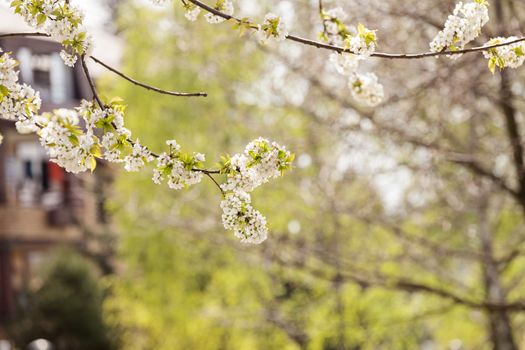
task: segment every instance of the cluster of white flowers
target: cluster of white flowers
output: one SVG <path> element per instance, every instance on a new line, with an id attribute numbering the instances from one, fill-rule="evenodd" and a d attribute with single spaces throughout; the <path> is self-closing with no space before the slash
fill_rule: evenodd
<path id="1" fill-rule="evenodd" d="M 268 236 L 268 231 L 266 223 L 266 218 L 258 211 L 253 208 L 251 204 L 251 198 L 249 194 L 245 192 L 239 191 L 226 194 L 224 199 L 221 203 L 221 207 L 223 212 L 222 217 L 222 221 L 225 228 L 233 231 L 235 236 L 241 240 L 241 243 L 254 244 L 259 244 L 266 240 Z"/>
<path id="2" fill-rule="evenodd" d="M 367 73 L 363 74 L 355 74 L 350 77 L 349 82 L 349 87 L 351 88 L 353 97 L 357 100 L 365 103 L 370 106 L 375 106 L 379 104 L 383 99 L 384 95 L 383 87 L 378 81 L 377 76 L 373 73 Z"/>
<path id="3" fill-rule="evenodd" d="M 375 31 L 367 29 L 363 24 L 359 23 L 357 27 L 357 32 L 354 34 L 347 35 L 345 42 L 345 48 L 349 50 L 353 53 L 360 56 L 362 58 L 368 57 L 374 53 L 376 47 L 377 41 L 377 37 Z"/>
<path id="4" fill-rule="evenodd" d="M 73 110 L 61 109 L 35 117 L 32 122 L 33 129 L 27 128 L 28 131 L 37 131 L 40 137 L 40 142 L 46 149 L 52 161 L 58 164 L 70 172 L 77 173 L 89 170 L 93 171 L 97 164 L 97 159 L 105 159 L 112 162 L 124 162 L 126 171 L 137 171 L 147 162 L 152 160 L 151 153 L 136 141 L 132 146 L 128 140 L 132 133 L 124 127 L 123 113 L 124 107 L 119 99 L 110 102 L 105 109 L 100 109 L 93 102 L 82 101 L 81 106 Z M 123 151 L 130 153 L 122 159 Z M 102 143 L 98 136 L 102 133 Z"/>
<path id="5" fill-rule="evenodd" d="M 80 126 L 80 119 L 77 110 L 59 109 L 49 113 L 45 113 L 36 118 L 36 125 L 40 125 L 41 129 L 38 132 L 41 143 L 46 150 L 52 161 L 64 168 L 67 172 L 77 173 L 92 169 L 96 166 L 95 154 L 96 154 L 97 137 L 91 132 L 84 132 Z"/>
<path id="6" fill-rule="evenodd" d="M 105 109 L 97 108 L 92 102 L 82 101 L 81 106 L 75 109 L 59 109 L 49 113 L 37 114 L 41 104 L 39 96 L 30 86 L 18 84 L 17 63 L 8 53 L 3 53 L 0 57 L 0 118 L 16 121 L 17 130 L 21 133 L 38 133 L 41 143 L 52 160 L 70 172 L 79 173 L 96 167 L 96 158 L 104 158 L 110 161 L 125 161 L 127 170 L 137 170 L 146 162 L 152 160 L 151 153 L 137 142 L 132 144 L 128 141 L 131 134 L 129 130 L 124 127 L 124 107 L 121 101 L 117 99 L 110 102 Z M 122 160 L 122 153 L 126 149 L 129 154 Z M 103 131 L 102 144 L 99 139 L 100 130 Z"/>
<path id="7" fill-rule="evenodd" d="M 131 153 L 127 155 L 124 159 L 124 169 L 129 172 L 136 172 L 140 170 L 145 164 L 154 160 L 153 156 L 147 147 L 142 145 L 138 139 L 132 143 L 133 144 Z"/>
<path id="8" fill-rule="evenodd" d="M 344 48 L 346 49 L 362 58 L 368 57 L 375 52 L 377 41 L 376 31 L 367 29 L 363 24 L 359 23 L 357 27 L 347 26 L 344 22 L 348 16 L 342 8 L 338 7 L 323 12 L 321 14 L 325 30 L 321 35 L 325 40 L 333 44 L 346 47 Z"/>
<path id="9" fill-rule="evenodd" d="M 488 65 L 491 72 L 494 72 L 496 67 L 503 69 L 507 67 L 516 68 L 522 65 L 525 61 L 525 44 L 523 41 L 490 49 L 483 52 L 484 57 L 488 59 Z M 495 45 L 514 41 L 518 39 L 517 37 L 498 37 L 492 39 L 485 44 L 485 46 Z"/>
<path id="10" fill-rule="evenodd" d="M 341 74 L 348 77 L 348 84 L 352 92 L 352 97 L 361 103 L 372 107 L 378 105 L 384 99 L 384 93 L 383 86 L 378 81 L 377 76 L 373 73 L 360 73 L 357 71 L 359 64 L 360 56 L 348 53 L 334 53 L 330 55 L 330 60 L 334 65 L 337 71 Z"/>
<path id="11" fill-rule="evenodd" d="M 41 105 L 41 101 L 38 93 L 33 90 L 29 85 L 18 83 L 18 73 L 16 69 L 18 62 L 12 58 L 10 54 L 5 52 L 0 48 L 0 118 L 15 121 L 23 122 L 32 118 L 39 110 Z"/>
<path id="12" fill-rule="evenodd" d="M 260 243 L 267 238 L 266 220 L 263 215 L 252 207 L 249 192 L 273 178 L 281 176 L 284 171 L 290 169 L 294 156 L 282 146 L 274 142 L 269 141 L 263 138 L 258 138 L 247 145 L 243 153 L 225 159 L 220 173 L 227 174 L 227 182 L 221 185 L 225 198 L 221 204 L 223 211 L 222 219 L 225 228 L 230 230 L 245 243 Z"/>
<path id="13" fill-rule="evenodd" d="M 233 3 L 229 0 L 216 0 L 216 5 L 215 3 L 214 9 L 228 15 L 233 15 L 234 11 Z M 226 20 L 223 17 L 215 15 L 211 13 L 207 13 L 204 17 L 208 23 L 214 24 L 221 23 Z M 190 15 L 190 19 L 193 18 L 193 15 Z"/>
<path id="14" fill-rule="evenodd" d="M 330 55 L 330 62 L 332 62 L 338 73 L 347 76 L 351 75 L 356 72 L 359 66 L 359 57 L 356 55 L 348 53 L 338 54 L 340 53 L 334 53 Z"/>
<path id="15" fill-rule="evenodd" d="M 184 5 L 186 9 L 185 17 L 190 21 L 196 21 L 201 11 L 201 9 L 193 4 L 192 3 L 188 3 Z"/>
<path id="16" fill-rule="evenodd" d="M 329 22 L 331 23 L 326 23 L 327 29 L 328 31 L 332 33 L 336 33 L 338 28 L 334 28 L 334 25 L 336 21 L 344 22 L 348 17 L 347 13 L 341 7 L 337 7 L 331 9 L 324 12 L 323 17 L 324 20 Z"/>
<path id="17" fill-rule="evenodd" d="M 131 141 L 131 132 L 124 125 L 124 115 L 125 107 L 120 99 L 114 99 L 107 104 L 96 103 L 83 100 L 77 109 L 58 109 L 38 116 L 41 101 L 38 94 L 30 86 L 18 84 L 17 62 L 0 49 L 0 118 L 16 121 L 17 130 L 22 133 L 37 133 L 51 160 L 69 172 L 78 173 L 96 169 L 98 159 L 124 164 L 125 171 L 137 171 L 157 157 L 157 164 L 153 172 L 153 181 L 158 184 L 165 180 L 170 188 L 180 189 L 200 182 L 205 174 L 226 174 L 227 182 L 220 186 L 225 198 L 222 202 L 224 227 L 230 229 L 245 243 L 260 243 L 267 238 L 266 220 L 259 211 L 252 208 L 249 192 L 258 186 L 278 176 L 291 167 L 293 155 L 280 145 L 261 138 L 250 143 L 243 153 L 228 159 L 220 170 L 208 172 L 203 166 L 205 155 L 198 153 L 182 153 L 176 140 L 167 141 L 170 150 L 157 156 L 138 141 Z M 31 25 L 48 34 L 53 39 L 62 43 L 64 49 L 60 54 L 66 65 L 74 66 L 78 56 L 89 55 L 92 43 L 83 27 L 83 14 L 66 0 L 13 0 L 10 6 Z M 268 36 L 283 41 L 287 34 L 283 24 L 277 16 L 267 14 L 264 24 L 258 29 Z M 217 0 L 215 9 L 229 15 L 233 15 L 233 6 L 230 0 Z M 200 13 L 200 8 L 188 3 L 186 17 L 194 21 Z M 223 18 L 208 13 L 205 18 L 211 23 L 223 22 Z M 152 0 L 160 5 L 165 0 Z M 4 140 L 0 134 L 0 143 Z"/>
<path id="18" fill-rule="evenodd" d="M 52 39 L 62 43 L 64 49 L 60 54 L 66 65 L 70 66 L 74 66 L 78 55 L 90 54 L 93 45 L 91 38 L 87 33 L 83 25 L 84 15 L 81 10 L 77 7 L 64 0 L 15 0 L 10 3 L 15 12 L 21 15 L 29 25 L 50 35 Z"/>
<path id="19" fill-rule="evenodd" d="M 17 127 L 20 132 L 34 132 L 38 134 L 42 145 L 46 150 L 51 160 L 69 172 L 77 173 L 95 169 L 98 159 L 104 159 L 111 162 L 123 163 L 126 171 L 137 171 L 155 158 L 148 148 L 135 141 L 131 141 L 131 133 L 124 125 L 124 115 L 125 107 L 122 100 L 114 99 L 100 109 L 94 102 L 83 101 L 77 109 L 59 109 L 49 113 L 37 114 L 40 104 L 40 98 L 29 87 L 18 85 L 17 62 L 6 53 L 0 56 L 0 111 L 5 110 L 0 116 L 17 122 Z M 259 244 L 267 238 L 266 220 L 263 215 L 252 207 L 249 192 L 264 183 L 279 176 L 292 165 L 293 155 L 283 147 L 274 142 L 259 138 L 249 143 L 243 152 L 225 160 L 219 172 L 226 175 L 227 181 L 220 187 L 225 197 L 221 204 L 223 211 L 222 219 L 225 228 L 230 230 L 245 243 Z M 201 182 L 206 170 L 202 168 L 205 158 L 203 154 L 197 153 L 189 154 L 181 152 L 179 145 L 174 139 L 166 142 L 170 150 L 157 156 L 157 164 L 153 172 L 153 181 L 159 185 L 166 178 L 169 188 L 180 189 Z M 8 102 L 18 99 L 19 103 Z"/>
<path id="20" fill-rule="evenodd" d="M 157 160 L 157 165 L 153 172 L 153 181 L 157 184 L 161 184 L 165 177 L 167 178 L 167 182 L 169 187 L 176 190 L 184 188 L 201 182 L 203 176 L 203 172 L 196 170 L 202 168 L 202 164 L 205 160 L 205 156 L 201 153 L 187 154 L 181 152 L 179 144 L 174 140 L 169 140 L 165 143 L 171 148 L 169 152 L 160 154 Z"/>
<path id="21" fill-rule="evenodd" d="M 455 51 L 464 49 L 465 45 L 472 41 L 481 33 L 481 28 L 489 21 L 488 8 L 488 4 L 487 0 L 474 0 L 467 3 L 459 2 L 454 9 L 453 14 L 449 16 L 442 31 L 440 31 L 430 44 L 430 48 L 432 52 L 440 52 L 446 50 Z M 450 55 L 451 58 L 457 58 L 461 55 Z"/>
<path id="22" fill-rule="evenodd" d="M 338 53 L 332 53 L 330 56 L 330 61 L 334 66 L 337 72 L 348 77 L 349 81 L 348 85 L 351 89 L 353 97 L 359 102 L 371 106 L 376 106 L 381 102 L 384 96 L 383 88 L 374 73 L 366 73 L 362 74 L 358 73 L 359 63 L 372 55 L 375 51 L 377 43 L 377 37 L 375 31 L 367 29 L 363 24 L 359 23 L 357 28 L 352 27 L 348 27 L 344 24 L 344 20 L 349 16 L 340 7 L 321 12 L 325 30 L 321 35 L 325 40 L 333 44 L 342 45 L 350 52 Z"/>
<path id="23" fill-rule="evenodd" d="M 238 191 L 251 192 L 257 187 L 267 182 L 271 179 L 281 176 L 282 172 L 290 168 L 293 157 L 285 147 L 280 145 L 275 142 L 271 142 L 263 138 L 258 138 L 247 145 L 243 153 L 234 155 L 230 158 L 225 160 L 223 167 L 222 172 L 227 174 L 227 182 L 221 186 L 224 191 Z"/>
<path id="24" fill-rule="evenodd" d="M 120 163 L 124 163 L 124 169 L 129 172 L 135 172 L 140 170 L 146 163 L 151 162 L 154 158 L 149 149 L 141 144 L 139 140 L 131 141 L 131 131 L 124 126 L 124 116 L 125 106 L 121 99 L 116 98 L 109 102 L 103 109 L 99 108 L 92 102 L 82 101 L 81 107 L 77 109 L 84 122 L 86 130 L 86 134 L 95 134 L 96 129 L 103 131 L 102 139 L 96 138 L 96 148 L 97 152 L 94 156 L 98 158 L 102 158 L 110 162 Z"/>
<path id="25" fill-rule="evenodd" d="M 373 73 L 358 73 L 357 71 L 359 63 L 359 56 L 348 53 L 339 54 L 335 53 L 330 55 L 330 60 L 334 65 L 336 69 L 339 73 L 348 77 L 348 85 L 352 92 L 352 96 L 359 102 L 372 107 L 378 105 L 384 99 L 384 92 L 383 87 L 379 82 L 377 76 Z"/>
<path id="26" fill-rule="evenodd" d="M 258 26 L 257 34 L 258 38 L 261 43 L 266 43 L 271 37 L 277 41 L 284 41 L 288 35 L 288 32 L 286 28 L 285 24 L 282 19 L 278 16 L 272 13 L 268 13 L 265 17 L 264 22 Z"/>
<path id="27" fill-rule="evenodd" d="M 347 28 L 344 22 L 348 16 L 346 12 L 342 8 L 338 7 L 325 11 L 321 14 L 325 31 L 321 35 L 325 41 L 327 41 L 335 45 L 343 46 L 348 36 L 352 34 L 351 31 L 352 28 Z"/>

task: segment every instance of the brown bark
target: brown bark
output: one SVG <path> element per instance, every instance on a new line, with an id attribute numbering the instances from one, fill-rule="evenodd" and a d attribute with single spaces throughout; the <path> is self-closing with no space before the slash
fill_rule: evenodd
<path id="1" fill-rule="evenodd" d="M 493 242 L 487 215 L 487 208 L 488 204 L 486 198 L 482 198 L 479 202 L 478 213 L 479 230 L 481 250 L 484 256 L 481 261 L 486 300 L 489 302 L 501 303 L 503 304 L 507 302 L 506 294 L 501 283 L 501 278 L 497 263 L 494 258 Z M 518 350 L 514 337 L 512 324 L 508 310 L 501 309 L 487 308 L 486 313 L 488 320 L 488 331 L 490 335 L 490 340 L 494 350 Z"/>

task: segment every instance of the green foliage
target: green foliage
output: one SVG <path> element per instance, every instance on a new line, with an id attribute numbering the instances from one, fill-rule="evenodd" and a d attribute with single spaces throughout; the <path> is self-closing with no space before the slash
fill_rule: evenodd
<path id="1" fill-rule="evenodd" d="M 42 337 L 52 342 L 58 350 L 63 349 L 73 350 L 114 349 L 108 329 L 103 320 L 102 308 L 103 302 L 103 294 L 98 282 L 98 277 L 94 265 L 77 253 L 68 249 L 62 249 L 53 253 L 53 258 L 45 264 L 40 276 L 41 284 L 35 291 L 29 291 L 27 307 L 20 310 L 20 319 L 13 324 L 11 333 L 20 348 L 24 348 L 31 341 Z"/>
<path id="2" fill-rule="evenodd" d="M 181 191 L 171 191 L 153 184 L 147 172 L 118 177 L 112 208 L 122 234 L 119 256 L 123 265 L 122 273 L 111 279 L 112 295 L 105 304 L 109 323 L 121 329 L 124 349 L 388 349 L 415 349 L 430 341 L 439 349 L 449 347 L 452 340 L 461 339 L 466 349 L 485 349 L 485 320 L 482 314 L 425 293 L 399 292 L 394 289 L 395 279 L 407 276 L 433 287 L 453 292 L 456 281 L 443 280 L 429 269 L 457 271 L 465 267 L 456 260 L 419 247 L 411 250 L 396 235 L 400 229 L 410 238 L 421 237 L 456 248 L 472 245 L 463 234 L 474 224 L 476 218 L 442 208 L 442 203 L 431 204 L 413 220 L 399 219 L 395 230 L 382 224 L 383 207 L 380 199 L 369 183 L 352 172 L 337 172 L 341 157 L 349 149 L 335 150 L 333 130 L 305 117 L 306 112 L 294 106 L 273 107 L 265 103 L 272 80 L 267 77 L 279 62 L 274 56 L 264 58 L 245 38 L 232 38 L 228 26 L 212 26 L 185 21 L 180 11 L 166 15 L 174 25 L 167 30 L 159 24 L 166 22 L 163 14 L 126 3 L 121 6 L 121 27 L 128 43 L 123 70 L 143 81 L 172 90 L 209 92 L 207 99 L 183 99 L 149 94 L 123 81 L 106 81 L 106 93 L 119 95 L 129 102 L 126 123 L 154 151 L 162 148 L 165 139 L 176 139 L 183 148 L 206 153 L 212 161 L 222 154 L 238 153 L 246 142 L 260 135 L 281 142 L 299 156 L 311 157 L 311 165 L 294 168 L 289 176 L 257 190 L 256 205 L 270 221 L 270 239 L 261 246 L 242 247 L 221 227 L 218 203 L 222 196 L 211 183 Z M 385 277 L 384 286 L 379 287 L 340 278 L 340 274 L 356 274 L 373 266 Z M 468 286 L 473 299 L 481 296 L 479 267 L 469 266 L 468 274 L 460 282 Z M 516 227 L 520 219 L 510 212 L 501 217 L 497 235 Z M 344 113 L 317 93 L 307 97 L 336 116 Z M 375 43 L 375 33 L 361 26 L 359 33 L 368 44 Z M 222 174 L 233 173 L 229 157 L 223 157 L 219 166 Z M 457 175 L 456 168 L 445 167 L 441 170 L 449 179 Z M 288 226 L 295 220 L 301 224 L 300 232 L 292 234 Z M 454 221 L 454 228 L 444 229 L 444 218 Z M 431 255 L 436 258 L 438 266 L 425 264 Z M 521 260 L 511 272 L 516 275 L 523 266 Z M 469 131 L 461 125 L 455 129 L 458 134 Z M 357 217 L 372 213 L 370 222 Z M 411 261 L 403 259 L 410 253 Z"/>

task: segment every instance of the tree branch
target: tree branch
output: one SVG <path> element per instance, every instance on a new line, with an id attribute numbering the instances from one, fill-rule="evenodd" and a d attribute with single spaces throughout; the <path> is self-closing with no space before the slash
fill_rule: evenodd
<path id="1" fill-rule="evenodd" d="M 100 109 L 105 110 L 105 105 L 101 100 L 98 94 L 94 83 L 88 68 L 85 60 L 85 56 L 81 56 L 81 62 L 84 74 L 87 80 L 93 95 L 93 97 L 96 101 L 100 108 Z M 195 168 L 190 171 L 199 172 L 204 174 L 212 180 L 214 184 L 218 187 L 222 195 L 224 192 L 218 183 L 211 174 L 219 174 L 220 172 L 219 170 L 215 170 L 199 169 Z M 158 159 L 159 155 L 150 151 L 148 152 L 154 157 Z M 136 145 L 134 141 L 128 138 L 127 140 L 132 146 Z M 116 130 L 116 125 L 113 124 L 113 126 Z"/>
<path id="2" fill-rule="evenodd" d="M 525 37 L 521 37 L 514 40 L 498 44 L 476 47 L 453 51 L 448 50 L 437 52 L 426 52 L 410 54 L 411 53 L 389 53 L 375 52 L 370 56 L 375 57 L 389 59 L 419 59 L 429 57 L 434 57 L 448 55 L 456 55 L 468 53 L 486 51 L 490 49 L 509 45 L 524 41 L 525 41 Z M 324 49 L 341 53 L 353 53 L 348 49 L 342 47 L 308 39 L 293 35 L 287 35 L 285 39 L 306 45 L 315 47 L 320 49 Z M 186 0 L 214 15 L 222 18 L 226 20 L 233 20 L 237 22 L 246 24 L 247 22 L 240 19 L 217 10 L 205 4 L 198 0 Z M 248 22 L 248 24 L 253 30 L 258 28 L 254 23 Z"/>
<path id="3" fill-rule="evenodd" d="M 200 96 L 205 97 L 209 94 L 205 92 L 187 93 L 176 92 L 164 90 L 141 82 L 134 79 L 130 77 L 116 69 L 110 66 L 94 56 L 89 56 L 93 61 L 119 76 L 135 85 L 136 85 L 145 89 L 159 93 L 173 96 L 192 97 Z"/>
<path id="4" fill-rule="evenodd" d="M 205 92 L 187 93 L 181 92 L 177 92 L 165 90 L 143 83 L 137 80 L 132 78 L 113 67 L 105 63 L 99 59 L 93 56 L 89 56 L 93 61 L 102 66 L 106 69 L 128 81 L 133 84 L 148 90 L 153 91 L 160 94 L 164 94 L 173 96 L 184 97 L 206 97 L 209 95 Z M 22 32 L 20 33 L 12 33 L 0 34 L 0 38 L 31 37 L 50 37 L 50 35 L 46 33 L 40 32 Z"/>

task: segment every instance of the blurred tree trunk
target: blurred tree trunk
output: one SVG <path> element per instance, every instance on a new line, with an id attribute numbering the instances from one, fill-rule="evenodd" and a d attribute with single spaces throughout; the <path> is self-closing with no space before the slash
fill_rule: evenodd
<path id="1" fill-rule="evenodd" d="M 501 283 L 501 278 L 497 263 L 494 258 L 494 252 L 492 238 L 488 220 L 488 202 L 487 198 L 480 198 L 478 210 L 478 218 L 482 256 L 483 256 L 482 265 L 482 269 L 486 298 L 488 302 L 503 304 L 508 302 L 506 295 Z M 487 308 L 488 328 L 488 332 L 494 350 L 518 350 L 514 339 L 513 329 L 509 314 L 505 309 L 499 308 Z"/>
<path id="2" fill-rule="evenodd" d="M 501 71 L 499 102 L 504 116 L 507 133 L 512 152 L 518 187 L 519 202 L 525 215 L 525 176 L 524 153 L 516 110 L 513 101 L 514 97 L 511 88 L 511 78 L 506 71 Z M 483 273 L 487 300 L 503 304 L 507 301 L 506 294 L 502 286 L 500 272 L 494 258 L 493 245 L 487 214 L 487 201 L 482 201 L 480 207 L 480 216 L 479 220 L 482 250 L 484 256 Z M 518 350 L 514 337 L 511 320 L 508 312 L 503 309 L 488 309 L 489 331 L 494 350 Z M 499 35 L 504 36 L 508 35 L 506 28 L 507 18 L 505 18 L 504 0 L 497 0 L 495 6 Z"/>

